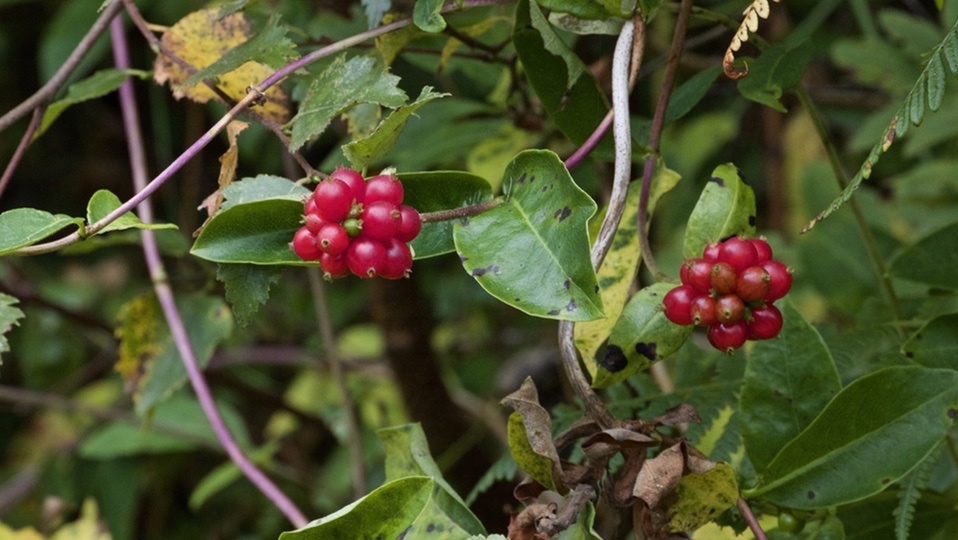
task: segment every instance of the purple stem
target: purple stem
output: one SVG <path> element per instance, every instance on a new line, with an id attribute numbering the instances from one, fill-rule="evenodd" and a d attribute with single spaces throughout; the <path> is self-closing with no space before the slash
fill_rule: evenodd
<path id="1" fill-rule="evenodd" d="M 767 540 L 767 537 L 747 502 L 744 498 L 740 497 L 737 500 L 736 505 L 739 510 L 746 521 L 756 540 Z"/>
<path id="2" fill-rule="evenodd" d="M 587 140 L 571 155 L 565 161 L 565 167 L 570 170 L 578 166 L 591 152 L 599 143 L 612 125 L 613 119 L 614 108 L 610 108 L 606 115 Z"/>
<path id="3" fill-rule="evenodd" d="M 154 288 L 176 346 L 182 360 L 192 386 L 217 438 L 231 459 L 255 486 L 282 511 L 293 525 L 298 528 L 306 525 L 308 521 L 304 515 L 278 487 L 249 460 L 232 437 L 221 416 L 198 364 L 184 324 L 179 312 L 161 260 L 159 251 L 153 231 L 145 229 L 141 231 L 145 258 Z M 141 193 L 146 191 L 148 176 L 144 148 L 131 80 L 127 79 L 119 89 L 125 131 L 128 143 L 134 187 Z M 117 17 L 111 25 L 114 56 L 117 67 L 125 70 L 130 64 L 122 20 Z M 145 223 L 151 223 L 153 219 L 150 200 L 143 198 L 138 207 L 139 218 Z"/>

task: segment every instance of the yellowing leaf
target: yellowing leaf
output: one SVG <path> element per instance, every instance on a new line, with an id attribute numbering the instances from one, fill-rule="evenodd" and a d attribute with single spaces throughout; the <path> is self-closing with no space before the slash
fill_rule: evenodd
<path id="1" fill-rule="evenodd" d="M 115 334 L 119 341 L 119 353 L 114 368 L 123 378 L 128 389 L 137 388 L 148 363 L 154 360 L 160 349 L 157 339 L 157 327 L 160 317 L 159 306 L 152 295 L 145 295 L 133 299 L 121 307 L 118 315 L 121 325 L 115 330 Z"/>
<path id="2" fill-rule="evenodd" d="M 220 19 L 217 7 L 191 13 L 169 28 L 162 36 L 161 43 L 173 54 L 198 70 L 208 67 L 232 49 L 246 43 L 251 37 L 250 23 L 242 13 L 233 13 Z M 185 96 L 198 103 L 205 103 L 217 95 L 203 83 L 187 87 L 182 85 L 193 74 L 177 64 L 165 55 L 159 54 L 154 65 L 154 79 L 161 85 L 170 82 L 174 96 L 178 99 Z M 249 86 L 257 84 L 272 73 L 272 69 L 263 63 L 248 61 L 236 69 L 217 77 L 217 86 L 229 97 L 238 101 L 244 97 Z M 264 93 L 266 102 L 257 108 L 257 112 L 278 123 L 285 123 L 289 117 L 289 98 L 279 86 L 273 86 Z"/>
<path id="3" fill-rule="evenodd" d="M 670 509 L 670 529 L 674 531 L 692 531 L 713 520 L 734 504 L 738 496 L 738 488 L 734 471 L 729 464 L 720 462 L 711 469 L 702 473 L 692 473 L 683 477 L 675 489 L 679 499 Z"/>

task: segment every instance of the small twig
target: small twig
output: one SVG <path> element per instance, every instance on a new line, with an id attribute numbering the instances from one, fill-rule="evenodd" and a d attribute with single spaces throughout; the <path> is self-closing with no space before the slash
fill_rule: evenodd
<path id="1" fill-rule="evenodd" d="M 756 540 L 767 540 L 767 537 L 761 526 L 751 510 L 745 498 L 739 497 L 735 504 L 746 521 Z"/>
<path id="2" fill-rule="evenodd" d="M 419 214 L 423 223 L 447 221 L 465 218 L 477 215 L 490 209 L 497 207 L 503 203 L 503 199 L 499 198 L 463 207 Z"/>
<path id="3" fill-rule="evenodd" d="M 230 433 L 219 411 L 199 366 L 183 320 L 178 310 L 161 258 L 154 232 L 144 228 L 141 232 L 144 255 L 153 286 L 174 342 L 197 398 L 217 438 L 230 458 L 251 482 L 286 516 L 295 527 L 303 527 L 308 521 L 305 516 L 279 488 L 264 474 L 260 471 L 244 453 Z M 131 81 L 127 79 L 119 89 L 123 122 L 127 141 L 134 187 L 141 193 L 145 191 L 148 178 L 144 145 Z M 121 19 L 115 19 L 111 26 L 115 62 L 118 68 L 127 69 L 130 65 L 126 40 Z M 139 218 L 145 223 L 153 223 L 152 208 L 149 199 L 144 199 L 138 207 Z"/>
<path id="4" fill-rule="evenodd" d="M 13 155 L 7 165 L 0 180 L 0 197 L 1 197 L 21 160 L 32 140 L 34 135 L 40 126 L 47 107 L 45 103 L 34 109 L 31 120 L 18 145 Z"/>
<path id="5" fill-rule="evenodd" d="M 311 266 L 307 270 L 313 302 L 322 343 L 323 352 L 330 369 L 334 381 L 340 393 L 341 405 L 345 415 L 354 497 L 359 500 L 366 492 L 366 484 L 360 427 L 356 414 L 356 408 L 345 378 L 342 362 L 336 350 L 334 334 L 323 282 L 319 268 Z"/>

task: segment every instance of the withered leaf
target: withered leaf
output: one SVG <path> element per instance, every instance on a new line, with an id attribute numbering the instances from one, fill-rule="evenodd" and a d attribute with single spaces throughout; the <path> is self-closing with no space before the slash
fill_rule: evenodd
<path id="1" fill-rule="evenodd" d="M 685 468 L 686 457 L 683 449 L 684 443 L 678 443 L 663 451 L 656 457 L 646 460 L 636 479 L 633 491 L 633 495 L 643 500 L 649 507 L 654 509 L 662 499 L 672 492 L 681 479 Z"/>

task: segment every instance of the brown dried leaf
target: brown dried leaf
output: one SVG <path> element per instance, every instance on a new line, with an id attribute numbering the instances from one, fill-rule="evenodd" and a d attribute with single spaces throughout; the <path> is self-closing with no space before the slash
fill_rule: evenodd
<path id="1" fill-rule="evenodd" d="M 683 447 L 685 443 L 678 443 L 663 451 L 654 458 L 646 460 L 636 479 L 633 490 L 633 495 L 643 500 L 653 510 L 663 498 L 670 494 L 681 479 L 685 469 L 686 455 Z"/>
<path id="2" fill-rule="evenodd" d="M 249 124 L 245 122 L 234 120 L 227 125 L 227 135 L 229 147 L 219 159 L 221 166 L 218 178 L 218 188 L 203 200 L 199 208 L 207 211 L 207 217 L 204 223 L 192 234 L 195 238 L 199 233 L 218 211 L 223 201 L 223 191 L 235 179 L 238 160 L 238 134 L 247 128 Z"/>
<path id="3" fill-rule="evenodd" d="M 542 483 L 561 493 L 565 493 L 568 489 L 564 480 L 560 459 L 552 438 L 551 419 L 548 412 L 539 404 L 537 390 L 531 378 L 526 378 L 519 389 L 501 400 L 499 404 L 511 406 L 521 416 L 529 446 L 534 453 L 549 460 L 552 465 L 552 480 L 554 486 L 548 486 L 549 483 L 542 478 L 536 478 Z M 519 465 L 523 467 L 523 456 L 516 456 L 516 449 L 510 439 L 510 448 Z"/>
<path id="4" fill-rule="evenodd" d="M 604 467 L 608 460 L 617 453 L 627 448 L 647 447 L 657 444 L 659 441 L 645 434 L 622 428 L 609 428 L 594 434 L 586 439 L 582 444 L 582 449 L 591 463 L 598 467 Z"/>
<path id="5" fill-rule="evenodd" d="M 663 414 L 653 419 L 652 422 L 658 425 L 673 426 L 681 424 L 696 423 L 701 423 L 701 419 L 696 410 L 691 404 L 683 403 L 669 409 Z"/>
<path id="6" fill-rule="evenodd" d="M 748 73 L 747 64 L 740 67 L 734 66 L 735 52 L 740 50 L 742 44 L 748 41 L 750 32 L 755 33 L 758 29 L 760 19 L 767 19 L 770 12 L 770 5 L 768 0 L 754 0 L 743 12 L 743 20 L 733 37 L 725 53 L 723 60 L 723 69 L 726 76 L 734 80 L 745 77 Z M 780 0 L 771 0 L 775 2 L 780 2 Z"/>
<path id="7" fill-rule="evenodd" d="M 247 41 L 251 36 L 251 24 L 242 12 L 238 12 L 219 18 L 220 8 L 211 8 L 192 12 L 166 30 L 160 40 L 164 47 L 179 58 L 198 70 L 210 65 L 231 49 Z M 184 96 L 198 103 L 204 103 L 217 96 L 210 88 L 203 84 L 187 87 L 180 86 L 192 73 L 181 67 L 165 55 L 159 54 L 154 64 L 154 80 L 161 85 L 169 81 L 174 95 L 178 100 Z M 232 99 L 238 101 L 244 97 L 250 84 L 258 83 L 273 73 L 272 69 L 267 65 L 257 62 L 247 62 L 237 69 L 217 78 L 217 86 Z M 278 123 L 285 123 L 289 118 L 289 98 L 280 86 L 272 86 L 264 94 L 266 101 L 257 111 Z"/>

